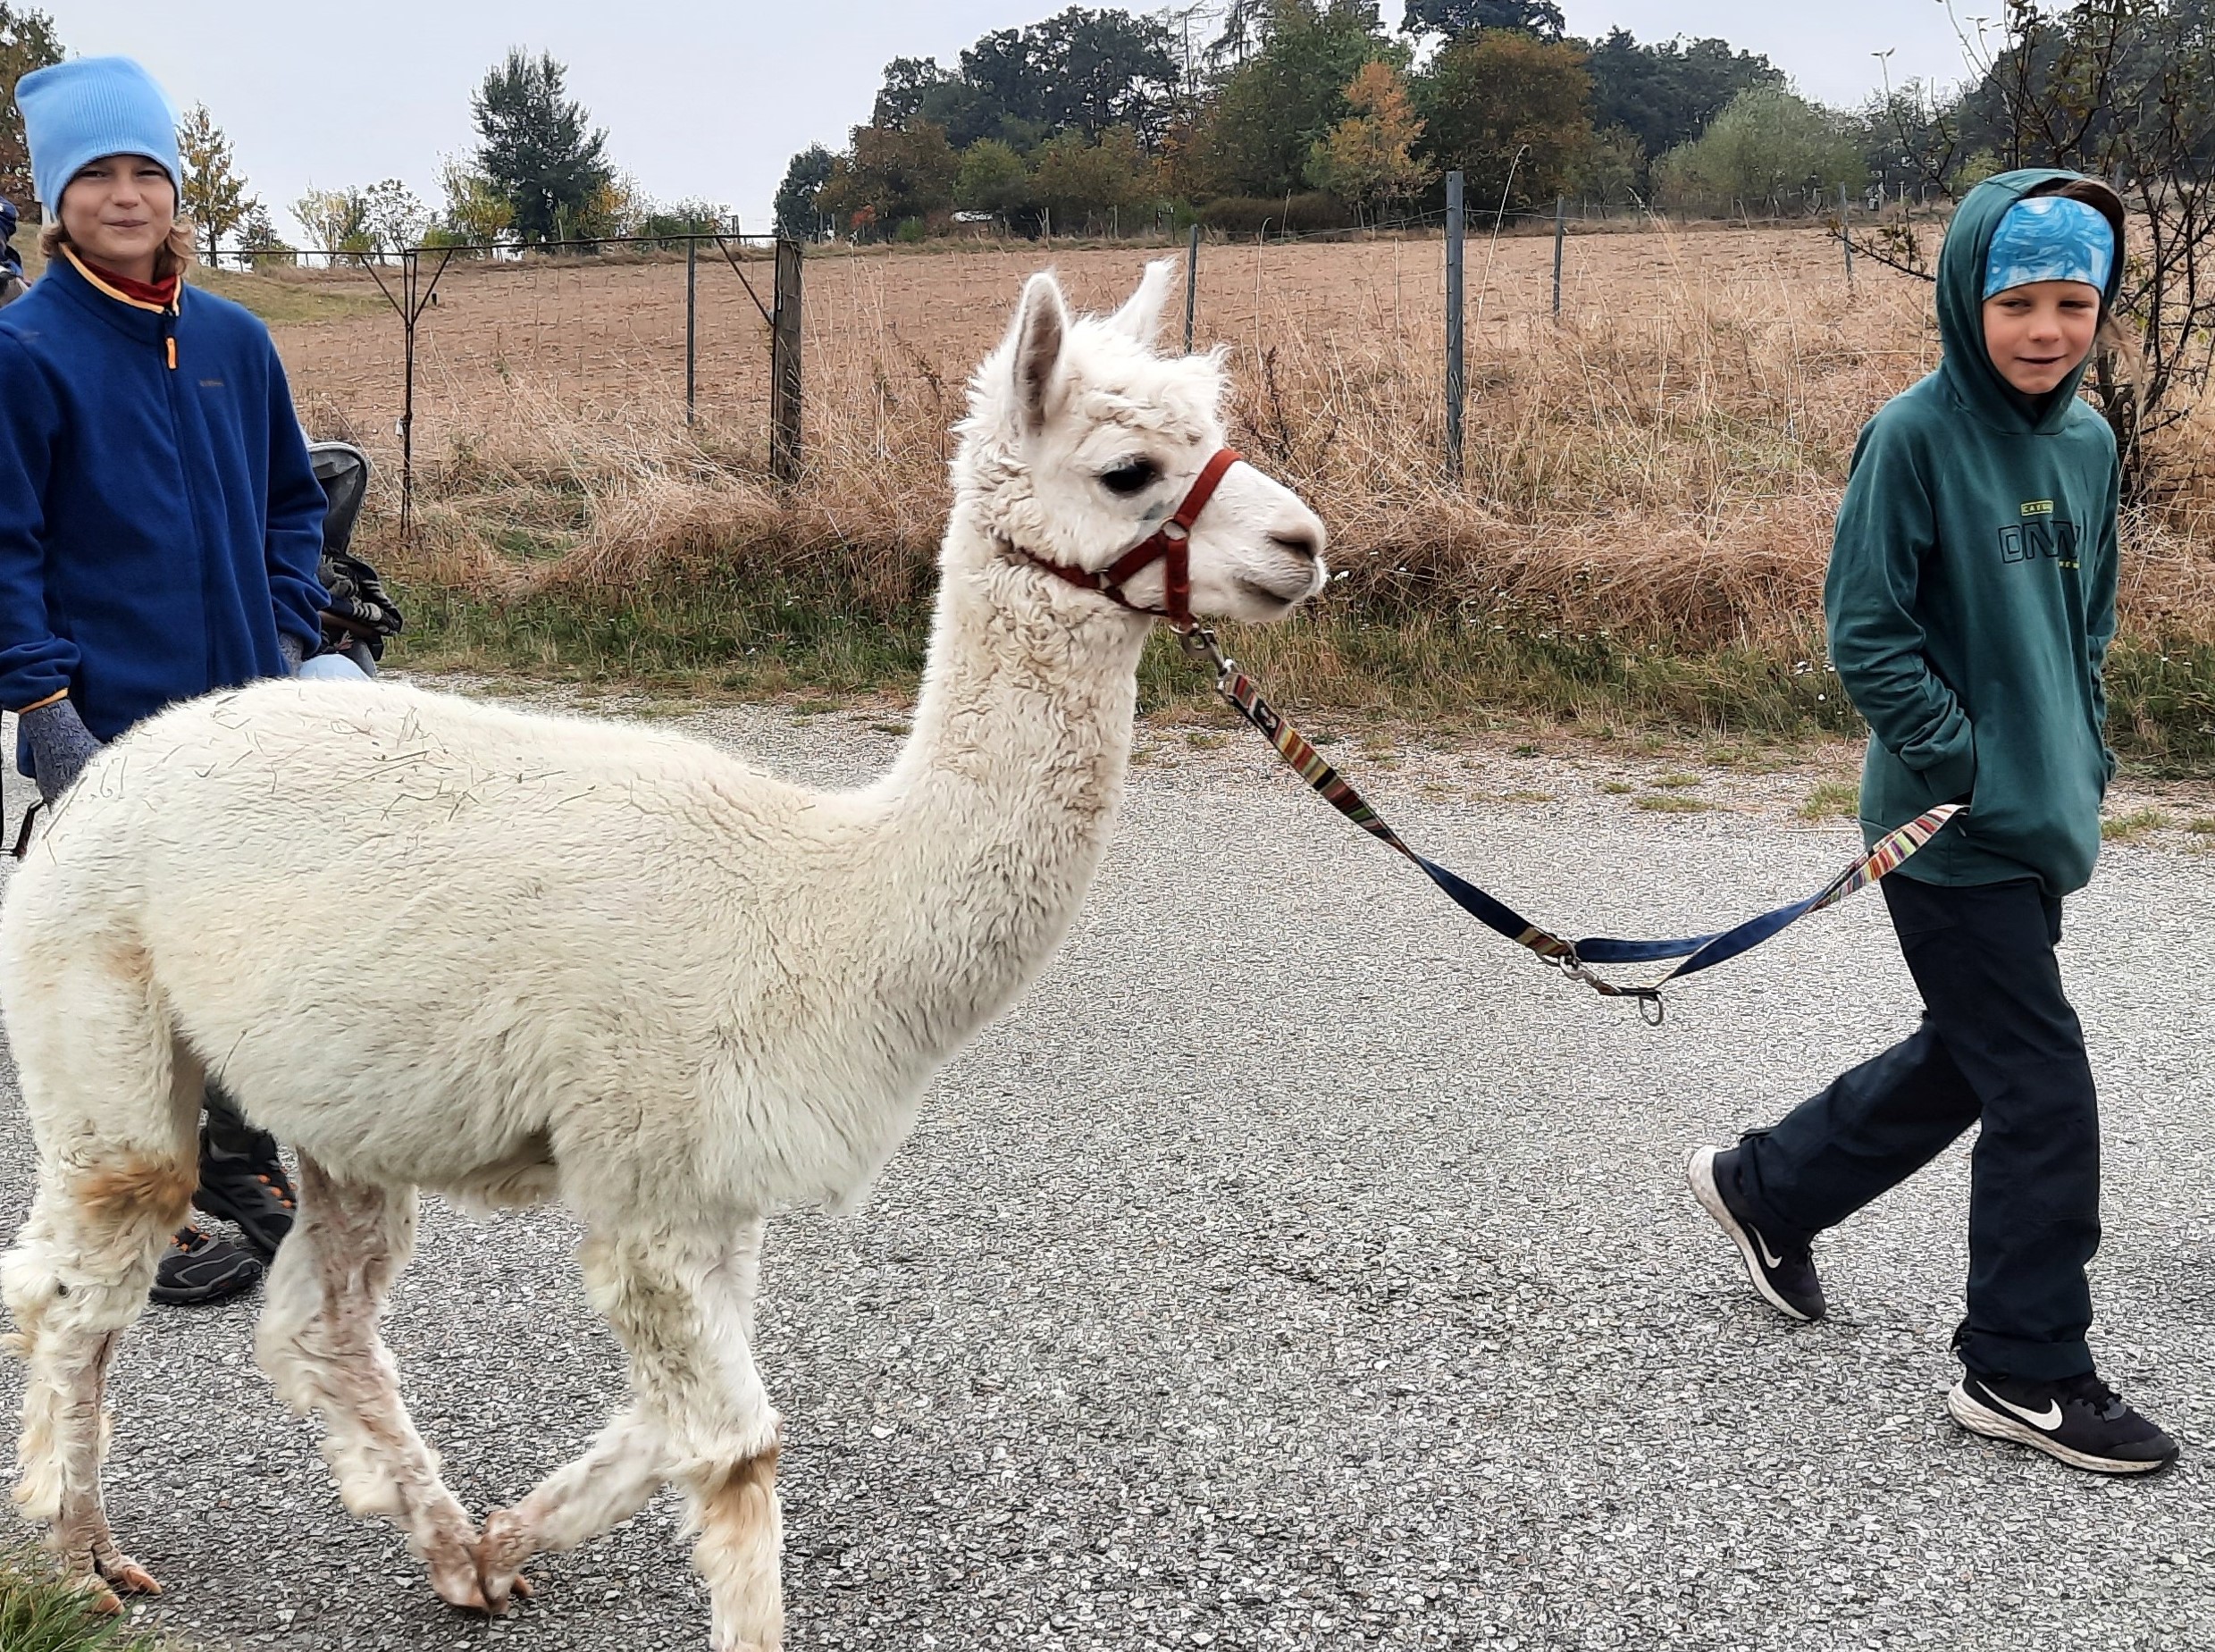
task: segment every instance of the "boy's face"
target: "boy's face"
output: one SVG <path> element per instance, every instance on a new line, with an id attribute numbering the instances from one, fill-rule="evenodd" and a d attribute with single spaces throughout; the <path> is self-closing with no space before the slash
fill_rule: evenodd
<path id="1" fill-rule="evenodd" d="M 2064 382 L 2090 353 L 2097 333 L 2102 294 L 2089 284 L 2069 281 L 2043 281 L 2009 289 L 1984 302 L 1983 308 L 1986 348 L 1994 366 L 2013 388 L 2031 397 L 2049 393 Z"/>
<path id="2" fill-rule="evenodd" d="M 164 167 L 149 157 L 121 155 L 98 159 L 80 171 L 65 188 L 58 214 L 70 240 L 88 260 L 138 279 L 149 279 L 155 258 L 175 225 L 176 190 Z"/>

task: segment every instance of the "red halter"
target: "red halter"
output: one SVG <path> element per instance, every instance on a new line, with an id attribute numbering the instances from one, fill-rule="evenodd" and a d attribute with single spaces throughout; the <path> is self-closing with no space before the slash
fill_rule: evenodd
<path id="1" fill-rule="evenodd" d="M 1011 549 L 1037 566 L 1068 583 L 1103 596 L 1133 612 L 1165 618 L 1180 633 L 1193 626 L 1188 550 L 1191 530 L 1227 471 L 1244 457 L 1227 447 L 1214 454 L 1201 471 L 1176 511 L 1156 532 L 1104 569 L 1090 570 L 1053 561 L 1011 542 Z M 1158 608 L 1143 607 L 1128 600 L 1121 588 L 1156 561 L 1164 562 L 1164 607 Z"/>

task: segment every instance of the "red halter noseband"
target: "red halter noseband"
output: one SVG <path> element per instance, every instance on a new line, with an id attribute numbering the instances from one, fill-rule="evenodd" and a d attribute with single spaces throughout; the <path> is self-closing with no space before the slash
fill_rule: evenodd
<path id="1" fill-rule="evenodd" d="M 1099 594 L 1133 612 L 1165 618 L 1180 633 L 1193 626 L 1188 546 L 1192 528 L 1228 470 L 1244 457 L 1228 447 L 1215 453 L 1201 471 L 1176 511 L 1156 532 L 1104 569 L 1091 570 L 1055 562 L 1006 541 L 1016 554 L 1068 583 Z M 1158 608 L 1143 607 L 1128 600 L 1121 589 L 1134 577 L 1157 561 L 1164 562 L 1164 607 Z"/>

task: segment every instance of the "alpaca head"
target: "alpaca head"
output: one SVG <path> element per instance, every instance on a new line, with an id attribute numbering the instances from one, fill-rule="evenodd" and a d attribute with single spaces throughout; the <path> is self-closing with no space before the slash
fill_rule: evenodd
<path id="1" fill-rule="evenodd" d="M 1046 559 L 1089 570 L 1103 569 L 1154 533 L 1178 508 L 1207 462 L 1229 440 L 1221 411 L 1226 380 L 1221 354 L 1164 357 L 1153 348 L 1177 266 L 1162 260 L 1150 264 L 1135 295 L 1111 316 L 1073 314 L 1051 272 L 1029 279 L 1009 334 L 973 379 L 963 445 L 954 467 L 957 491 L 990 535 Z M 1325 579 L 1323 524 L 1293 491 L 1247 462 L 1226 473 L 1195 526 L 1189 547 L 1194 614 L 1248 621 L 1276 620 L 1320 590 Z M 1160 564 L 1133 577 L 1125 593 L 1135 604 L 1159 605 L 1164 588 Z"/>

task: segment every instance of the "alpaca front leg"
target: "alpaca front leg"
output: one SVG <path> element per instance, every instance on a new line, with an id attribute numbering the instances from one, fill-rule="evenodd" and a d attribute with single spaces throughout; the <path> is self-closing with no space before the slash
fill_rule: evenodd
<path id="1" fill-rule="evenodd" d="M 488 1516 L 478 1547 L 479 1584 L 489 1612 L 503 1613 L 511 1593 L 531 1593 L 521 1569 L 536 1552 L 572 1550 L 636 1514 L 668 1479 L 668 1447 L 659 1425 L 633 1407 L 605 1426 L 583 1455 L 546 1478 L 521 1503 Z"/>
<path id="2" fill-rule="evenodd" d="M 583 1250 L 587 1288 L 631 1354 L 633 1385 L 641 1414 L 659 1426 L 666 1443 L 667 1476 L 684 1487 L 697 1539 L 693 1564 L 710 1589 L 714 1652 L 776 1652 L 783 1645 L 784 1616 L 780 1572 L 782 1530 L 776 1482 L 779 1429 L 749 1346 L 762 1225 L 751 1221 L 736 1237 L 716 1241 L 652 1230 L 596 1230 Z"/>
<path id="3" fill-rule="evenodd" d="M 300 1414 L 321 1413 L 327 1431 L 322 1450 L 349 1513 L 386 1518 L 406 1534 L 411 1552 L 425 1563 L 434 1591 L 449 1605 L 478 1610 L 486 1606 L 477 1581 L 474 1525 L 439 1475 L 439 1460 L 415 1428 L 399 1392 L 396 1366 L 376 1328 L 391 1281 L 413 1253 L 416 1213 L 413 1189 L 396 1191 L 338 1181 L 302 1154 L 299 1212 L 268 1280 L 268 1302 L 256 1334 L 256 1357 L 285 1403 Z"/>

